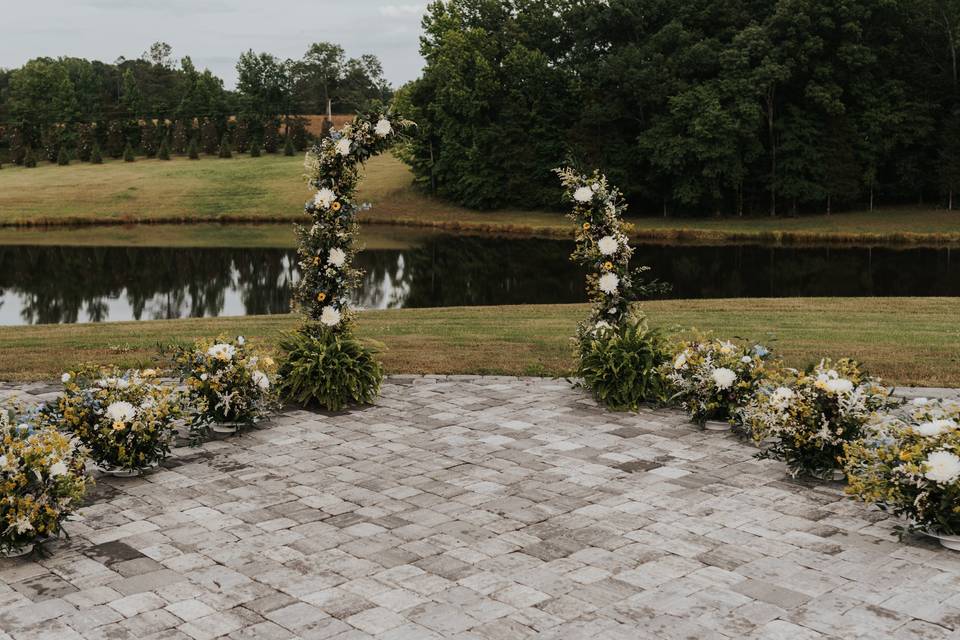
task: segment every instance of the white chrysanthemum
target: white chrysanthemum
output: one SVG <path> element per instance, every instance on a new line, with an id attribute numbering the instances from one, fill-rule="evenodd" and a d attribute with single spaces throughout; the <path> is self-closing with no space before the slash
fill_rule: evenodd
<path id="1" fill-rule="evenodd" d="M 618 250 L 619 244 L 617 240 L 610 235 L 602 237 L 598 242 L 598 248 L 601 254 L 608 256 L 615 254 Z"/>
<path id="2" fill-rule="evenodd" d="M 337 326 L 341 321 L 341 312 L 332 306 L 325 306 L 321 312 L 320 318 L 320 322 L 325 325 L 331 327 Z"/>
<path id="3" fill-rule="evenodd" d="M 245 344 L 245 340 L 244 336 L 241 335 L 237 337 L 237 341 L 238 345 L 242 346 Z"/>
<path id="4" fill-rule="evenodd" d="M 673 366 L 675 370 L 681 370 L 686 368 L 687 362 L 687 352 L 685 351 L 677 355 L 674 361 Z"/>
<path id="5" fill-rule="evenodd" d="M 924 464 L 925 471 L 924 476 L 929 480 L 942 484 L 948 484 L 953 482 L 960 478 L 960 457 L 951 452 L 941 450 L 929 454 Z"/>
<path id="6" fill-rule="evenodd" d="M 792 389 L 785 387 L 779 387 L 770 395 L 770 401 L 771 405 L 778 409 L 783 410 L 789 406 L 791 400 L 795 397 L 795 393 Z"/>
<path id="7" fill-rule="evenodd" d="M 946 419 L 941 419 L 928 422 L 925 422 L 915 426 L 914 429 L 920 435 L 928 437 L 936 437 L 950 430 L 957 428 L 957 423 L 952 420 Z"/>
<path id="8" fill-rule="evenodd" d="M 847 393 L 852 391 L 854 387 L 852 381 L 842 378 L 831 378 L 824 383 L 824 389 L 830 393 L 836 394 Z"/>
<path id="9" fill-rule="evenodd" d="M 342 156 L 346 156 L 350 153 L 352 145 L 352 141 L 348 138 L 344 137 L 337 141 L 335 148 L 337 153 Z"/>
<path id="10" fill-rule="evenodd" d="M 52 465 L 51 466 L 49 472 L 51 477 L 57 477 L 62 476 L 67 474 L 68 470 L 67 465 L 63 461 L 59 461 Z"/>
<path id="11" fill-rule="evenodd" d="M 617 292 L 620 280 L 617 275 L 612 273 L 606 273 L 599 278 L 598 285 L 602 292 L 608 294 L 613 294 Z"/>
<path id="12" fill-rule="evenodd" d="M 327 263 L 335 267 L 339 268 L 343 266 L 346 260 L 346 253 L 340 248 L 336 247 L 331 249 L 328 255 Z"/>
<path id="13" fill-rule="evenodd" d="M 711 377 L 718 389 L 723 390 L 730 388 L 733 385 L 737 378 L 736 373 L 728 368 L 721 367 L 714 369 L 711 373 Z"/>
<path id="14" fill-rule="evenodd" d="M 109 405 L 105 412 L 106 416 L 113 422 L 122 422 L 124 423 L 132 421 L 136 414 L 136 410 L 131 403 L 124 401 L 117 401 Z"/>
<path id="15" fill-rule="evenodd" d="M 752 362 L 752 358 L 749 356 L 747 356 L 746 355 L 741 358 L 741 362 L 745 364 L 750 363 Z"/>
<path id="16" fill-rule="evenodd" d="M 336 193 L 330 188 L 325 187 L 318 190 L 314 197 L 314 204 L 328 210 L 332 204 L 337 198 Z"/>
<path id="17" fill-rule="evenodd" d="M 61 382 L 65 384 L 65 383 L 69 382 L 71 378 L 71 374 L 69 373 L 63 373 L 61 377 Z"/>
<path id="18" fill-rule="evenodd" d="M 252 381 L 260 388 L 265 390 L 270 388 L 270 381 L 268 376 L 263 372 L 259 370 L 255 370 L 251 375 Z"/>
<path id="19" fill-rule="evenodd" d="M 585 186 L 579 188 L 574 192 L 573 196 L 574 200 L 581 203 L 585 203 L 589 202 L 593 199 L 594 191 L 590 188 Z"/>
<path id="20" fill-rule="evenodd" d="M 374 131 L 377 136 L 382 138 L 387 136 L 392 133 L 393 129 L 391 124 L 389 120 L 385 118 L 381 118 L 376 124 Z"/>
<path id="21" fill-rule="evenodd" d="M 236 351 L 232 345 L 225 343 L 218 343 L 211 346 L 207 351 L 207 355 L 221 361 L 229 361 L 233 359 Z"/>

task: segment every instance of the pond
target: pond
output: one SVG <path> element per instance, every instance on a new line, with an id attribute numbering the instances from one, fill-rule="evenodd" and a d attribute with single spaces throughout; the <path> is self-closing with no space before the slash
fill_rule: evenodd
<path id="1" fill-rule="evenodd" d="M 289 248 L 144 247 L 62 246 L 31 244 L 0 244 L 0 324 L 64 323 L 286 313 L 297 274 L 295 252 Z M 634 262 L 652 266 L 651 275 L 674 286 L 668 298 L 706 298 L 840 296 L 960 296 L 960 256 L 949 248 L 844 248 L 743 245 L 712 246 L 640 244 Z M 572 242 L 563 240 L 422 234 L 407 238 L 401 231 L 379 230 L 379 240 L 357 257 L 358 266 L 367 272 L 355 303 L 364 308 L 388 308 L 583 302 L 583 272 L 568 260 Z M 404 241 L 382 242 L 393 233 L 404 237 Z"/>

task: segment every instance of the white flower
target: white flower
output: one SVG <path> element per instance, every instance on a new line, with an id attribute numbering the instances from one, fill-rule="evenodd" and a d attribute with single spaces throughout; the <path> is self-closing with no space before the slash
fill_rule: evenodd
<path id="1" fill-rule="evenodd" d="M 741 358 L 741 362 L 745 364 L 750 363 L 752 362 L 752 358 L 749 356 L 747 356 L 746 355 Z"/>
<path id="2" fill-rule="evenodd" d="M 592 183 L 590 189 L 591 187 L 592 191 L 597 192 L 600 190 L 600 185 L 597 183 Z"/>
<path id="3" fill-rule="evenodd" d="M 574 192 L 573 196 L 574 200 L 581 203 L 585 203 L 589 202 L 593 199 L 594 191 L 590 188 L 585 186 L 579 188 Z"/>
<path id="4" fill-rule="evenodd" d="M 236 351 L 232 345 L 224 343 L 218 343 L 211 346 L 207 351 L 207 355 L 215 359 L 222 361 L 229 361 L 233 359 Z"/>
<path id="5" fill-rule="evenodd" d="M 331 188 L 324 187 L 317 191 L 314 197 L 314 204 L 327 210 L 337 198 L 336 194 Z"/>
<path id="6" fill-rule="evenodd" d="M 607 256 L 615 254 L 619 246 L 618 241 L 610 235 L 602 237 L 598 242 L 598 247 L 601 254 Z"/>
<path id="7" fill-rule="evenodd" d="M 328 255 L 327 263 L 338 268 L 344 265 L 346 258 L 346 253 L 340 248 L 336 247 L 331 249 Z"/>
<path id="8" fill-rule="evenodd" d="M 796 396 L 792 389 L 785 387 L 779 387 L 770 395 L 770 401 L 771 405 L 780 410 L 784 410 L 788 407 L 791 400 Z"/>
<path id="9" fill-rule="evenodd" d="M 237 337 L 237 341 L 238 345 L 243 346 L 245 343 L 245 339 L 243 335 Z"/>
<path id="10" fill-rule="evenodd" d="M 12 526 L 18 534 L 26 533 L 33 530 L 34 528 L 31 522 L 24 516 L 20 516 L 13 524 Z"/>
<path id="11" fill-rule="evenodd" d="M 63 373 L 61 377 L 61 382 L 65 384 L 66 383 L 70 381 L 71 377 L 70 373 Z"/>
<path id="12" fill-rule="evenodd" d="M 389 120 L 385 118 L 381 118 L 376 124 L 374 130 L 376 135 L 382 138 L 388 135 L 393 132 L 392 126 Z"/>
<path id="13" fill-rule="evenodd" d="M 201 382 L 202 381 L 206 381 L 208 378 L 209 377 L 207 373 L 205 372 L 200 375 Z"/>
<path id="14" fill-rule="evenodd" d="M 841 378 L 831 378 L 825 382 L 824 387 L 827 392 L 835 394 L 848 393 L 852 391 L 854 386 L 852 382 L 849 380 Z"/>
<path id="15" fill-rule="evenodd" d="M 2 469 L 6 468 L 8 464 L 8 460 L 6 456 L 7 455 L 3 455 L 1 456 L 0 457 L 0 469 Z"/>
<path id="16" fill-rule="evenodd" d="M 736 346 L 734 343 L 727 341 L 719 341 L 719 350 L 721 354 L 728 355 L 732 353 L 736 350 Z"/>
<path id="17" fill-rule="evenodd" d="M 730 388 L 737 379 L 736 373 L 727 368 L 721 367 L 715 369 L 711 372 L 711 376 L 717 388 L 721 390 Z"/>
<path id="18" fill-rule="evenodd" d="M 686 368 L 687 358 L 687 352 L 685 351 L 677 355 L 674 361 L 673 365 L 675 370 L 680 370 Z"/>
<path id="19" fill-rule="evenodd" d="M 109 405 L 106 410 L 105 414 L 113 422 L 129 422 L 135 417 L 136 411 L 131 403 L 124 401 L 117 401 Z"/>
<path id="20" fill-rule="evenodd" d="M 263 372 L 259 370 L 255 370 L 251 375 L 252 381 L 260 388 L 265 390 L 270 387 L 270 381 L 268 376 Z"/>
<path id="21" fill-rule="evenodd" d="M 593 329 L 594 333 L 598 332 L 602 330 L 607 330 L 612 329 L 612 325 L 604 320 L 599 320 L 601 321 L 596 322 Z"/>
<path id="22" fill-rule="evenodd" d="M 924 474 L 927 479 L 942 484 L 949 484 L 960 478 L 960 457 L 950 452 L 941 450 L 929 454 L 924 464 L 926 470 Z"/>
<path id="23" fill-rule="evenodd" d="M 320 322 L 325 325 L 331 327 L 337 326 L 341 321 L 341 312 L 332 306 L 325 306 L 321 312 Z"/>
<path id="24" fill-rule="evenodd" d="M 928 398 L 923 397 L 919 397 L 914 399 L 913 398 L 912 404 L 915 406 L 923 406 L 927 405 L 929 402 Z"/>
<path id="25" fill-rule="evenodd" d="M 915 426 L 914 429 L 917 433 L 923 436 L 930 437 L 938 436 L 950 430 L 954 429 L 958 426 L 953 420 L 945 419 L 940 419 L 929 422 L 925 422 Z"/>
<path id="26" fill-rule="evenodd" d="M 351 140 L 345 137 L 336 142 L 335 148 L 337 153 L 342 156 L 346 156 L 350 153 L 352 144 Z"/>
<path id="27" fill-rule="evenodd" d="M 599 278 L 598 286 L 603 293 L 609 294 L 613 294 L 617 292 L 619 284 L 619 279 L 617 275 L 612 273 L 606 273 Z"/>
<path id="28" fill-rule="evenodd" d="M 59 461 L 51 466 L 49 472 L 51 477 L 56 477 L 66 475 L 68 471 L 66 464 L 63 461 Z"/>

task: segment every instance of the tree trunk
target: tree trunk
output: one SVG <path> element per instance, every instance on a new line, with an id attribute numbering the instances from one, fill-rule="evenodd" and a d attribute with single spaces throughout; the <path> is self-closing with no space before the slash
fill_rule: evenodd
<path id="1" fill-rule="evenodd" d="M 831 209 L 831 195 L 827 194 L 826 209 L 826 215 L 830 216 L 832 212 Z"/>
<path id="2" fill-rule="evenodd" d="M 870 187 L 869 200 L 869 210 L 872 212 L 874 209 L 874 189 L 872 183 Z"/>
<path id="3" fill-rule="evenodd" d="M 953 191 L 951 188 L 948 192 L 948 210 L 951 211 L 953 210 Z"/>
<path id="4" fill-rule="evenodd" d="M 770 192 L 771 193 L 770 206 L 770 216 L 774 218 L 777 214 L 776 191 L 777 161 L 777 154 L 774 121 L 775 88 L 772 85 L 768 90 L 766 99 L 767 103 L 767 111 L 768 131 L 771 159 Z"/>

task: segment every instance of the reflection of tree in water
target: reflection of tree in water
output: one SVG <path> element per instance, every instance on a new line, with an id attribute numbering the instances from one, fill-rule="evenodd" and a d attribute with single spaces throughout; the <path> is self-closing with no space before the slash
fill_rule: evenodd
<path id="1" fill-rule="evenodd" d="M 22 319 L 28 323 L 76 322 L 83 310 L 92 322 L 108 319 L 109 301 L 126 297 L 133 319 L 214 316 L 223 312 L 228 291 L 237 291 L 247 314 L 284 312 L 288 310 L 293 276 L 291 268 L 292 252 L 282 250 L 47 247 L 0 247 L 0 285 L 10 293 L 19 293 L 23 299 Z"/>
<path id="2" fill-rule="evenodd" d="M 294 251 L 266 249 L 181 249 L 0 246 L 0 306 L 6 297 L 20 297 L 24 323 L 74 322 L 82 317 L 92 320 L 214 316 L 222 314 L 229 303 L 242 305 L 235 311 L 250 314 L 286 313 L 297 276 Z M 960 260 L 952 258 L 949 249 L 792 248 L 753 246 L 676 246 L 639 245 L 634 262 L 653 266 L 652 276 L 673 285 L 671 296 L 689 298 L 720 297 L 878 295 L 960 295 Z M 572 243 L 557 240 L 437 236 L 416 249 L 368 251 L 359 255 L 356 264 L 367 272 L 356 300 L 357 305 L 374 308 L 576 302 L 584 300 L 583 273 L 567 259 Z M 116 300 L 125 300 L 130 312 L 118 316 Z"/>

